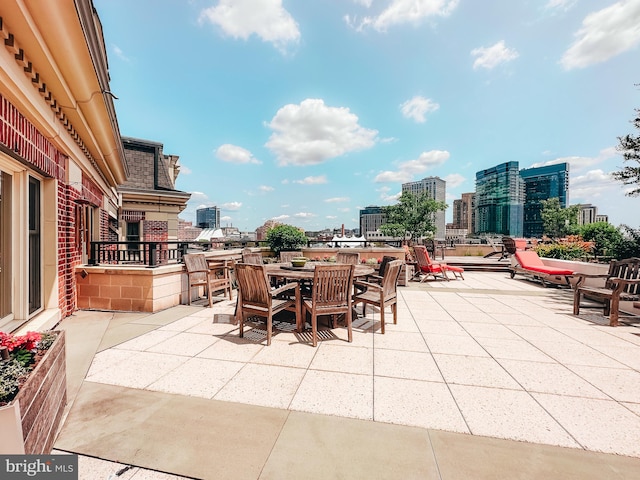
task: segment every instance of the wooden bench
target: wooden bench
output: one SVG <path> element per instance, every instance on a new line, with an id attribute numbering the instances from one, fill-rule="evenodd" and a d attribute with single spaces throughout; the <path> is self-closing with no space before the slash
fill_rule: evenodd
<path id="1" fill-rule="evenodd" d="M 609 316 L 610 326 L 617 326 L 619 315 L 619 301 L 640 301 L 640 258 L 631 258 L 623 260 L 610 262 L 608 274 L 604 275 L 582 274 L 576 272 L 575 276 L 579 277 L 574 289 L 574 304 L 573 311 L 574 315 L 578 315 L 580 310 L 580 303 L 583 295 L 596 299 L 604 300 L 604 315 Z M 605 278 L 604 287 L 583 285 L 585 281 L 592 278 Z"/>

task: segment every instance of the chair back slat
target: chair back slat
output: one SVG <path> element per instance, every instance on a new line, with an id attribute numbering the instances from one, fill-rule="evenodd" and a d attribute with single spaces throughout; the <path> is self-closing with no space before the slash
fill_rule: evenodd
<path id="1" fill-rule="evenodd" d="M 606 283 L 606 288 L 613 288 L 613 284 L 612 277 L 616 277 L 630 280 L 631 279 L 640 279 L 640 258 L 634 257 L 618 261 L 614 260 L 610 261 L 608 276 Z M 640 294 L 640 284 L 629 284 L 631 285 L 626 285 L 623 291 L 626 293 L 635 295 Z"/>
<path id="2" fill-rule="evenodd" d="M 254 253 L 249 251 L 244 251 L 243 249 L 242 254 L 242 263 L 248 264 L 259 265 L 263 265 L 263 261 L 262 254 L 258 252 Z"/>
<path id="3" fill-rule="evenodd" d="M 517 248 L 516 247 L 516 241 L 512 238 L 508 236 L 502 236 L 502 241 L 504 248 L 507 252 L 508 253 L 512 255 L 516 253 Z"/>
<path id="4" fill-rule="evenodd" d="M 268 279 L 264 265 L 257 265 L 240 263 L 235 266 L 236 276 L 241 297 L 243 302 L 258 304 L 266 309 L 269 309 L 270 299 L 270 289 Z"/>
<path id="5" fill-rule="evenodd" d="M 342 264 L 358 265 L 360 261 L 360 256 L 359 252 L 338 252 L 336 256 L 336 262 Z"/>
<path id="6" fill-rule="evenodd" d="M 207 276 L 209 272 L 209 268 L 204 254 L 185 254 L 183 258 L 190 282 L 195 283 L 207 283 Z"/>
<path id="7" fill-rule="evenodd" d="M 279 254 L 279 261 L 283 263 L 290 263 L 293 258 L 299 257 L 303 257 L 303 252 L 301 251 L 281 251 Z"/>
<path id="8" fill-rule="evenodd" d="M 312 300 L 315 307 L 319 309 L 350 304 L 351 298 L 351 292 L 353 284 L 353 273 L 356 266 L 348 264 L 341 264 L 337 265 L 321 265 L 315 266 L 312 295 Z"/>
<path id="9" fill-rule="evenodd" d="M 397 258 L 392 256 L 383 256 L 383 257 L 380 263 L 378 273 L 379 276 L 384 277 L 386 270 L 387 266 L 389 262 L 397 260 Z"/>
<path id="10" fill-rule="evenodd" d="M 382 281 L 382 285 L 383 297 L 386 299 L 395 295 L 397 290 L 397 283 L 403 263 L 401 260 L 393 260 L 387 264 L 385 273 Z"/>
<path id="11" fill-rule="evenodd" d="M 414 246 L 414 252 L 415 258 L 417 263 L 420 268 L 424 267 L 427 268 L 430 266 L 431 262 L 427 251 L 424 246 Z"/>

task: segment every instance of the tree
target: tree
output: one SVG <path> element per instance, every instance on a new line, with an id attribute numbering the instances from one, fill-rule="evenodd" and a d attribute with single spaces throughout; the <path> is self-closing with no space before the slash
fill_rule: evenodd
<path id="1" fill-rule="evenodd" d="M 266 240 L 272 251 L 277 255 L 282 251 L 293 250 L 297 250 L 307 245 L 307 238 L 303 231 L 294 226 L 282 224 L 284 225 L 278 225 L 268 230 L 266 236 Z"/>
<path id="2" fill-rule="evenodd" d="M 576 205 L 565 208 L 561 207 L 558 197 L 554 197 L 549 199 L 540 201 L 542 205 L 541 216 L 543 223 L 544 234 L 552 238 L 560 238 L 577 233 L 578 227 L 578 215 L 580 206 Z"/>
<path id="3" fill-rule="evenodd" d="M 619 143 L 617 147 L 618 151 L 622 152 L 623 157 L 623 161 L 631 163 L 635 162 L 637 166 L 629 165 L 622 167 L 622 171 L 612 172 L 612 177 L 626 185 L 634 185 L 636 186 L 626 193 L 627 196 L 640 196 L 640 134 L 635 136 L 628 134 L 618 138 Z M 636 109 L 636 117 L 632 122 L 636 129 L 640 130 L 640 109 Z"/>
<path id="4" fill-rule="evenodd" d="M 580 234 L 584 240 L 594 242 L 594 255 L 612 257 L 616 255 L 616 250 L 623 240 L 623 236 L 619 229 L 606 222 L 597 222 L 589 224 L 583 225 L 580 230 Z"/>
<path id="5" fill-rule="evenodd" d="M 446 203 L 434 200 L 427 192 L 417 195 L 405 191 L 399 198 L 399 203 L 391 206 L 383 207 L 383 212 L 386 217 L 386 222 L 379 227 L 382 233 L 389 236 L 406 238 L 408 234 L 410 241 L 416 241 L 424 236 L 433 235 L 436 230 L 434 219 L 434 214 L 439 211 L 444 211 L 447 207 Z"/>

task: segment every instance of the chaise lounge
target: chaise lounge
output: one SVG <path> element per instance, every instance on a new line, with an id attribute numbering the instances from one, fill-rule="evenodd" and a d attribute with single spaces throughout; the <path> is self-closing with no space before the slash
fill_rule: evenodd
<path id="1" fill-rule="evenodd" d="M 513 279 L 516 273 L 529 275 L 535 279 L 540 280 L 542 284 L 546 287 L 550 276 L 562 284 L 564 276 L 565 285 L 570 286 L 569 277 L 573 276 L 575 272 L 573 270 L 556 267 L 546 266 L 535 251 L 529 250 L 527 251 L 516 251 L 514 257 L 516 263 L 510 269 L 510 275 Z"/>

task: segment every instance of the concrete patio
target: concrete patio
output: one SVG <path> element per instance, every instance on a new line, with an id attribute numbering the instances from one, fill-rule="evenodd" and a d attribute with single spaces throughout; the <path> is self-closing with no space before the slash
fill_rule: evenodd
<path id="1" fill-rule="evenodd" d="M 466 272 L 464 281 L 412 283 L 400 289 L 398 325 L 387 323 L 386 335 L 379 334 L 379 313 L 368 308 L 366 317 L 354 322 L 354 342 L 348 344 L 344 327 L 323 332 L 318 348 L 311 347 L 308 336 L 296 334 L 284 323 L 268 348 L 259 323 L 241 339 L 231 317 L 235 303 L 223 300 L 212 308 L 180 306 L 155 314 L 81 311 L 61 322 L 67 333 L 69 407 L 55 449 L 80 454 L 81 478 L 126 478 L 141 479 L 198 478 L 262 479 L 281 478 L 429 478 L 437 479 L 556 478 L 636 478 L 640 469 L 640 322 L 615 328 L 607 327 L 601 309 L 587 310 L 579 318 L 571 315 L 571 292 L 509 277 L 506 273 Z"/>

